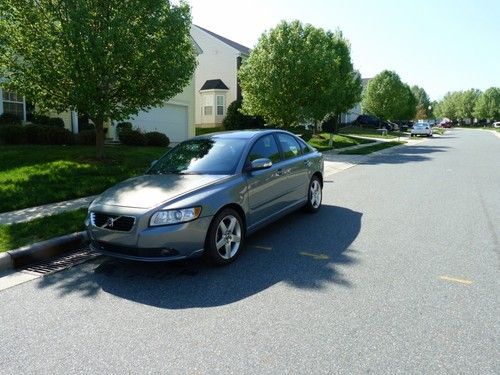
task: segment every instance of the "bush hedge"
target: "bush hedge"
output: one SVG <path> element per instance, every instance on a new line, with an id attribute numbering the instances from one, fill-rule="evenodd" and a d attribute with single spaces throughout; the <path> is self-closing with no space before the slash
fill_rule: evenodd
<path id="1" fill-rule="evenodd" d="M 20 117 L 14 114 L 8 113 L 3 113 L 1 114 L 0 115 L 0 125 L 21 125 L 22 120 L 21 119 Z"/>
<path id="2" fill-rule="evenodd" d="M 242 100 L 236 100 L 229 105 L 227 109 L 227 114 L 223 121 L 223 125 L 226 130 L 232 130 L 253 129 L 264 128 L 264 120 L 259 116 L 255 116 L 255 117 L 242 114 L 239 110 L 241 109 L 242 105 Z"/>
<path id="3" fill-rule="evenodd" d="M 78 134 L 74 135 L 75 141 L 75 143 L 83 145 L 95 145 L 96 143 L 96 133 L 95 129 L 90 129 L 86 130 L 81 130 Z"/>
<path id="4" fill-rule="evenodd" d="M 149 146 L 164 147 L 168 147 L 170 143 L 170 141 L 168 137 L 164 134 L 159 132 L 148 132 L 144 134 L 147 140 L 147 145 Z"/>
<path id="5" fill-rule="evenodd" d="M 65 125 L 63 120 L 61 118 L 57 117 L 50 117 L 45 115 L 33 114 L 30 117 L 30 119 L 31 123 L 39 125 L 50 126 L 61 128 L 64 128 Z"/>
<path id="6" fill-rule="evenodd" d="M 0 127 L 0 138 L 4 143 L 9 144 L 22 144 L 26 143 L 26 136 L 25 127 L 21 125 L 15 124 L 5 124 Z"/>
<path id="7" fill-rule="evenodd" d="M 96 134 L 95 130 L 85 130 L 75 134 L 64 128 L 46 125 L 29 124 L 25 125 L 13 124 L 0 125 L 0 143 L 13 144 L 30 144 L 53 145 L 68 145 L 73 144 L 92 145 L 96 143 Z M 138 146 L 148 146 L 165 147 L 169 146 L 170 142 L 169 138 L 164 134 L 159 132 L 153 132 L 143 133 L 139 130 L 135 129 L 123 130 L 118 133 L 120 141 L 125 145 Z"/>
<path id="8" fill-rule="evenodd" d="M 119 138 L 120 142 L 126 145 L 135 146 L 146 146 L 147 144 L 147 139 L 145 135 L 141 132 L 138 130 L 133 129 L 131 130 L 123 130 L 119 132 L 118 133 Z"/>

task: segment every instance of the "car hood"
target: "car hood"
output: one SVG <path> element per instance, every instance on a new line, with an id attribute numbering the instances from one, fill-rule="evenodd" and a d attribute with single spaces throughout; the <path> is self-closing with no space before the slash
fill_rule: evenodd
<path id="1" fill-rule="evenodd" d="M 95 199 L 92 205 L 103 205 L 120 206 L 138 208 L 152 208 L 177 197 L 195 190 L 199 189 L 228 177 L 224 175 L 190 175 L 169 174 L 165 175 L 144 175 L 126 180 L 110 188 Z"/>

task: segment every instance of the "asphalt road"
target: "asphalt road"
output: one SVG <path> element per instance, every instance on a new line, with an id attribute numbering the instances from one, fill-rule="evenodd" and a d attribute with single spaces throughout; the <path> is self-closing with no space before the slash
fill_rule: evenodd
<path id="1" fill-rule="evenodd" d="M 102 258 L 75 268 L 0 291 L 0 374 L 151 373 L 199 374 L 227 373 L 246 374 L 319 373 L 434 374 L 500 374 L 499 252 L 500 248 L 500 140 L 489 132 L 452 130 L 445 136 L 427 140 L 415 146 L 399 148 L 370 159 L 363 164 L 327 178 L 324 190 L 324 205 L 318 215 L 292 214 L 249 238 L 249 247 L 236 263 L 226 268 L 209 268 L 199 261 L 166 265 L 143 265 Z"/>

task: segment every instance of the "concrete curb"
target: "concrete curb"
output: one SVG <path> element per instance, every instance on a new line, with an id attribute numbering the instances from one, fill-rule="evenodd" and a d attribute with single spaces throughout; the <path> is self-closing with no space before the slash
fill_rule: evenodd
<path id="1" fill-rule="evenodd" d="M 40 242 L 30 245 L 24 246 L 20 248 L 8 251 L 0 254 L 0 272 L 14 268 L 18 268 L 42 260 L 58 255 L 67 251 L 69 247 L 76 247 L 82 244 L 88 240 L 87 232 L 82 231 Z"/>

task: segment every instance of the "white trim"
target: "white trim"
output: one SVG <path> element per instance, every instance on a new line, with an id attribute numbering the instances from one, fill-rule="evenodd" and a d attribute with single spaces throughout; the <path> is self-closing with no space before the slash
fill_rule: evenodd
<path id="1" fill-rule="evenodd" d="M 23 96 L 23 123 L 26 123 L 27 121 L 26 107 L 26 103 L 25 96 Z"/>

